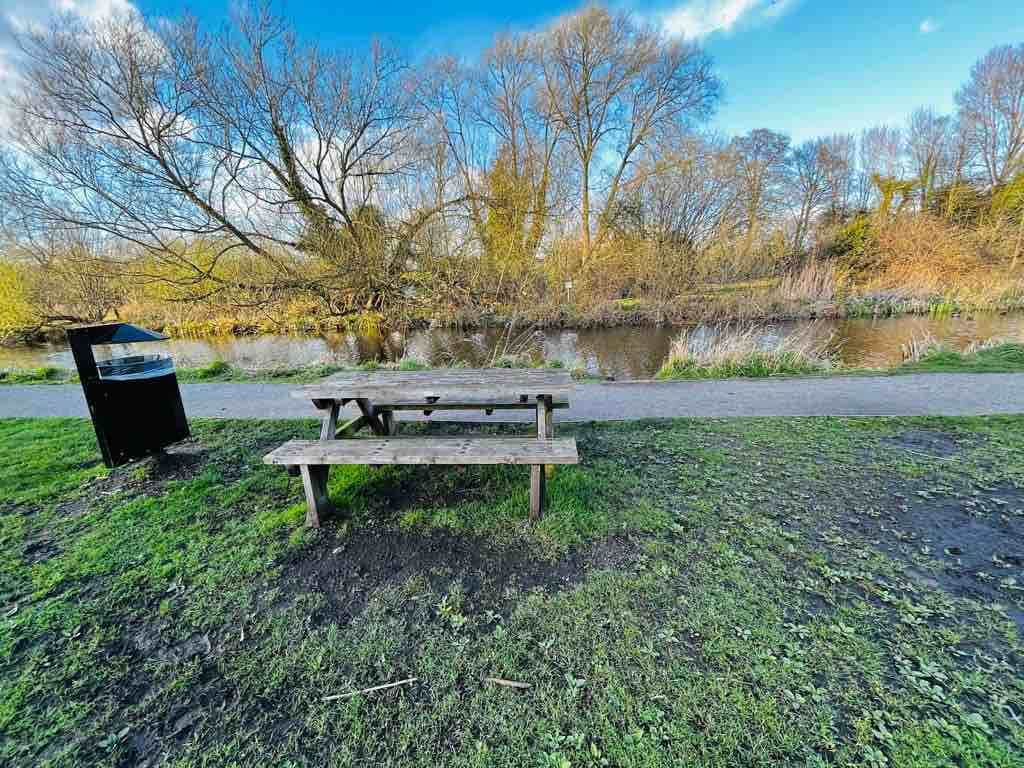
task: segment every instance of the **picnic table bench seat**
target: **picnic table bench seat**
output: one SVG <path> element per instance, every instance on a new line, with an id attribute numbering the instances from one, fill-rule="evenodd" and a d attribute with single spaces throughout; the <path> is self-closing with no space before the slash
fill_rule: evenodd
<path id="1" fill-rule="evenodd" d="M 350 464 L 367 465 L 401 464 L 414 465 L 478 465 L 501 464 L 529 465 L 531 469 L 530 518 L 537 519 L 543 511 L 545 484 L 544 465 L 575 464 L 579 462 L 575 438 L 550 439 L 489 437 L 411 438 L 384 438 L 349 440 L 294 440 L 287 442 L 264 457 L 264 463 L 300 469 L 307 503 L 307 526 L 319 527 L 321 515 L 331 509 L 326 491 L 329 466 Z"/>

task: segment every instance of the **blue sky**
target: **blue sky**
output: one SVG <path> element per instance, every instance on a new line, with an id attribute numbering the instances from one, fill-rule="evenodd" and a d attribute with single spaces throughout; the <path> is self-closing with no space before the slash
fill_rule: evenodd
<path id="1" fill-rule="evenodd" d="M 951 112 L 955 89 L 967 78 L 971 65 L 993 45 L 1024 42 L 1024 15 L 1020 0 L 950 1 L 903 0 L 848 2 L 817 0 L 672 0 L 657 2 L 621 1 L 613 4 L 663 25 L 667 30 L 699 39 L 714 59 L 726 87 L 726 97 L 712 125 L 728 135 L 764 126 L 787 132 L 796 140 L 842 131 L 857 131 L 879 122 L 901 122 L 914 107 L 926 105 Z M 512 3 L 484 3 L 459 0 L 444 2 L 397 0 L 376 3 L 321 0 L 287 0 L 278 5 L 304 35 L 330 44 L 359 47 L 376 35 L 398 45 L 414 58 L 447 51 L 472 56 L 500 29 L 535 29 L 581 4 L 522 0 Z M 212 0 L 190 3 L 191 10 L 212 24 L 228 18 L 232 0 Z M 16 22 L 20 12 L 38 18 L 40 0 L 0 0 L 0 15 Z M 136 0 L 135 5 L 148 15 L 176 16 L 183 6 L 180 0 Z M 86 12 L 98 12 L 127 0 L 51 0 L 51 5 L 75 6 Z"/>

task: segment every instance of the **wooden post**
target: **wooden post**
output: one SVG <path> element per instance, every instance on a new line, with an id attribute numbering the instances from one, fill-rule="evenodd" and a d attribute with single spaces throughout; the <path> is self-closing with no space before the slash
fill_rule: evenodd
<path id="1" fill-rule="evenodd" d="M 375 435 L 384 436 L 388 434 L 376 410 L 369 400 L 364 398 L 357 398 L 356 402 L 366 422 L 371 428 Z"/>
<path id="2" fill-rule="evenodd" d="M 537 412 L 536 435 L 538 439 L 552 439 L 554 436 L 553 415 L 552 398 L 549 396 L 539 396 L 537 402 Z M 553 477 L 555 467 L 552 465 L 545 465 L 544 470 L 546 477 L 549 479 Z"/>
<path id="3" fill-rule="evenodd" d="M 336 438 L 338 417 L 340 405 L 337 400 L 331 400 L 323 409 L 325 412 L 323 418 L 320 437 L 321 440 L 332 440 Z"/>
<path id="4" fill-rule="evenodd" d="M 539 520 L 543 514 L 546 486 L 546 480 L 549 468 L 543 465 L 531 465 L 530 506 L 530 519 L 534 521 Z M 551 398 L 547 396 L 539 396 L 537 400 L 536 415 L 536 438 L 542 440 L 551 439 L 552 419 Z"/>
<path id="5" fill-rule="evenodd" d="M 545 437 L 548 439 L 554 439 L 554 426 L 553 421 L 554 411 L 552 405 L 552 398 L 545 396 L 546 407 L 545 430 Z M 548 479 L 553 478 L 555 471 L 555 465 L 545 465 L 545 472 Z"/>
<path id="6" fill-rule="evenodd" d="M 537 521 L 542 517 L 544 506 L 546 480 L 545 469 L 543 465 L 531 465 L 530 484 L 530 511 L 529 516 L 531 521 Z"/>
<path id="7" fill-rule="evenodd" d="M 550 439 L 549 431 L 551 428 L 551 398 L 546 396 L 539 396 L 537 399 L 536 412 L 536 437 L 539 439 Z"/>
<path id="8" fill-rule="evenodd" d="M 331 511 L 331 505 L 328 495 L 327 486 L 329 466 L 323 465 L 308 465 L 302 464 L 300 468 L 307 505 L 306 526 L 319 528 L 321 524 L 320 516 Z"/>

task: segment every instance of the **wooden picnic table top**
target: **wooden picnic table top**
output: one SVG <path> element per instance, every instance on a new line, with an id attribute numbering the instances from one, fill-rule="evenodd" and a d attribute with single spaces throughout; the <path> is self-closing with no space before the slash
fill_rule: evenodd
<path id="1" fill-rule="evenodd" d="M 475 369 L 454 368 L 422 371 L 363 371 L 338 373 L 321 382 L 300 387 L 292 392 L 292 396 L 300 399 L 321 400 L 416 400 L 436 398 L 441 402 L 454 399 L 469 399 L 481 401 L 543 396 L 564 397 L 572 393 L 574 385 L 569 372 L 557 369 Z"/>

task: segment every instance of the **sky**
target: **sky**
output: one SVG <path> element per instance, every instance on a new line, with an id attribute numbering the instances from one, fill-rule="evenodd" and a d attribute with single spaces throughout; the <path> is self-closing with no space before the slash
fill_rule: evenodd
<path id="1" fill-rule="evenodd" d="M 726 136 L 764 127 L 786 132 L 796 141 L 837 132 L 856 132 L 879 123 L 900 124 L 917 106 L 930 106 L 942 112 L 952 112 L 954 91 L 967 79 L 972 64 L 994 45 L 1024 43 L 1024 15 L 1020 0 L 676 0 L 616 0 L 608 6 L 627 10 L 675 35 L 698 41 L 711 56 L 725 85 L 725 97 L 711 125 Z M 375 37 L 397 44 L 412 60 L 446 52 L 471 57 L 487 46 L 495 33 L 504 30 L 537 30 L 581 4 L 549 0 L 482 3 L 478 0 L 355 2 L 340 0 L 282 0 L 277 8 L 292 20 L 302 36 L 332 46 L 360 49 Z M 11 29 L 45 20 L 46 15 L 61 10 L 96 17 L 126 6 L 130 0 L 0 0 L 0 79 L 15 68 L 11 54 Z M 134 6 L 149 17 L 176 17 L 186 8 L 214 27 L 228 21 L 235 0 L 135 0 Z"/>

